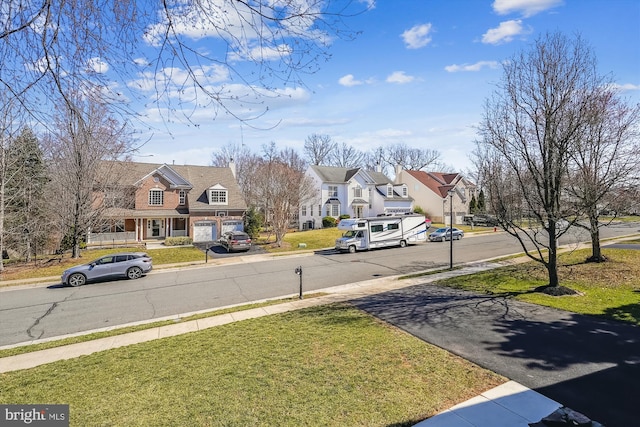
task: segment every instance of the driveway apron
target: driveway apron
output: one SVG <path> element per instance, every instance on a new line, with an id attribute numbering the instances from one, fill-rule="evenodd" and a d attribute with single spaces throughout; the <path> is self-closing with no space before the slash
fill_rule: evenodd
<path id="1" fill-rule="evenodd" d="M 470 292 L 424 284 L 364 297 L 350 301 L 356 306 L 385 321 L 396 326 L 425 341 L 434 344 L 486 368 L 512 379 L 609 427 L 640 425 L 640 327 L 516 301 L 508 297 L 475 294 Z"/>

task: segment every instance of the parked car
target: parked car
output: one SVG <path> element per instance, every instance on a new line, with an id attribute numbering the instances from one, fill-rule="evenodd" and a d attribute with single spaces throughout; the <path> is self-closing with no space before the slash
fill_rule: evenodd
<path id="1" fill-rule="evenodd" d="M 130 252 L 126 253 L 119 253 L 107 255 L 85 264 L 76 266 L 65 270 L 62 275 L 62 283 L 66 285 L 75 286 L 79 286 L 83 285 L 89 281 L 118 277 L 125 277 L 129 279 L 136 279 L 141 277 L 152 270 L 152 258 L 145 253 L 141 252 Z"/>
<path id="2" fill-rule="evenodd" d="M 251 238 L 247 233 L 239 231 L 230 231 L 232 232 L 227 232 L 222 235 L 219 241 L 220 245 L 224 247 L 228 252 L 237 251 L 248 251 L 251 247 Z"/>
<path id="3" fill-rule="evenodd" d="M 460 240 L 464 236 L 464 232 L 462 230 L 455 228 L 443 227 L 445 228 L 440 228 L 435 231 L 429 235 L 429 241 L 440 241 L 444 242 L 446 240 L 450 240 L 452 235 L 454 240 Z"/>

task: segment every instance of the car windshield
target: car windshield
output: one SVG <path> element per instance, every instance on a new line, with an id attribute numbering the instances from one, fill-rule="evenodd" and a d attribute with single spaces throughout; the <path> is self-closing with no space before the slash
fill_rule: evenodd
<path id="1" fill-rule="evenodd" d="M 349 238 L 357 236 L 356 235 L 357 231 L 351 230 L 347 231 L 343 234 L 343 237 L 349 237 Z"/>
<path id="2" fill-rule="evenodd" d="M 448 228 L 441 228 L 435 231 L 438 233 L 444 233 L 448 231 Z"/>

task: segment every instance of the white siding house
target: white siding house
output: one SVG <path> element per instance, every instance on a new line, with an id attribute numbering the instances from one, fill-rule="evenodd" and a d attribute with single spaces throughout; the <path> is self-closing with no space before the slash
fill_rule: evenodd
<path id="1" fill-rule="evenodd" d="M 369 217 L 373 216 L 410 213 L 413 209 L 413 200 L 409 195 L 407 186 L 403 184 L 395 184 L 381 172 L 365 170 L 361 168 L 347 168 L 313 165 L 307 169 L 306 174 L 315 182 L 318 189 L 318 197 L 312 201 L 300 207 L 300 229 L 322 228 L 322 218 L 326 216 L 337 218 L 341 215 L 348 215 L 353 218 Z"/>

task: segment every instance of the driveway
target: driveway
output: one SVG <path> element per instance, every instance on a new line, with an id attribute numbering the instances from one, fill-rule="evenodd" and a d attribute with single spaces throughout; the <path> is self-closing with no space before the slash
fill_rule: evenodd
<path id="1" fill-rule="evenodd" d="M 351 301 L 356 306 L 426 341 L 448 350 L 493 371 L 512 379 L 609 427 L 638 425 L 638 397 L 640 393 L 640 327 L 515 301 L 509 298 L 478 294 L 425 284 L 370 296 Z"/>

